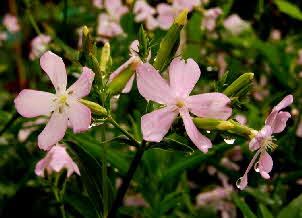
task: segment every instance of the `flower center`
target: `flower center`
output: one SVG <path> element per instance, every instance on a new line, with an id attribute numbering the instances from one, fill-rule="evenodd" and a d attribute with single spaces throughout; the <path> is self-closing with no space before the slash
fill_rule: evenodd
<path id="1" fill-rule="evenodd" d="M 58 96 L 57 97 L 55 100 L 55 101 L 57 104 L 57 108 L 60 114 L 61 113 L 64 111 L 64 107 L 67 106 L 69 106 L 67 102 L 68 100 L 68 94 L 66 93 L 64 93 Z"/>
<path id="2" fill-rule="evenodd" d="M 274 141 L 276 140 L 271 136 L 266 138 L 265 138 L 262 143 L 262 145 L 265 149 L 266 150 L 270 149 L 272 151 L 276 149 L 277 147 L 277 143 L 276 145 Z"/>
<path id="3" fill-rule="evenodd" d="M 179 108 L 181 108 L 186 105 L 185 104 L 184 102 L 180 100 L 181 101 L 177 101 L 176 106 Z"/>

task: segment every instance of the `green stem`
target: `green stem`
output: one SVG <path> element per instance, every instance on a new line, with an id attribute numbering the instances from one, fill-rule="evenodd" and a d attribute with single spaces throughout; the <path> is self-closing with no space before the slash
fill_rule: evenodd
<path id="1" fill-rule="evenodd" d="M 108 116 L 108 121 L 114 126 L 118 129 L 133 142 L 136 147 L 139 147 L 140 145 L 140 144 L 129 132 L 124 129 L 110 116 L 109 118 Z"/>
<path id="2" fill-rule="evenodd" d="M 36 33 L 36 34 L 41 35 L 41 32 L 34 18 L 30 12 L 28 8 L 27 13 L 26 11 L 29 20 Z"/>

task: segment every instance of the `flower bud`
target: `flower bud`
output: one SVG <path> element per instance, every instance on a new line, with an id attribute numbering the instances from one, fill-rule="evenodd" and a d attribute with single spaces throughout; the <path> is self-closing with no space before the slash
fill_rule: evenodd
<path id="1" fill-rule="evenodd" d="M 107 114 L 107 112 L 105 108 L 94 102 L 82 99 L 79 101 L 86 106 L 90 109 L 91 109 L 92 113 L 96 114 L 97 115 L 106 116 Z"/>
<path id="2" fill-rule="evenodd" d="M 246 94 L 246 92 L 252 83 L 252 81 L 254 77 L 254 73 L 244 73 L 225 89 L 223 93 L 229 97 L 241 97 Z"/>

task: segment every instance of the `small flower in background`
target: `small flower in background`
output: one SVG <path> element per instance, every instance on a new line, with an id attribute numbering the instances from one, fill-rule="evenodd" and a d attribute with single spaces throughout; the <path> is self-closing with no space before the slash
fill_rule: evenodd
<path id="1" fill-rule="evenodd" d="M 105 0 L 104 5 L 107 12 L 108 13 L 101 13 L 98 18 L 98 22 L 97 33 L 100 37 L 101 40 L 105 42 L 109 39 L 116 36 L 123 34 L 124 32 L 121 26 L 120 25 L 120 20 L 123 15 L 128 12 L 128 8 L 122 4 L 121 0 Z"/>
<path id="2" fill-rule="evenodd" d="M 18 134 L 18 139 L 20 142 L 24 142 L 29 136 L 31 133 L 39 128 L 39 125 L 47 123 L 47 119 L 42 117 L 41 117 L 33 121 L 26 122 L 23 124 L 23 128 L 21 129 L 20 130 Z"/>
<path id="3" fill-rule="evenodd" d="M 81 174 L 77 165 L 71 158 L 67 152 L 65 147 L 60 144 L 58 144 L 54 146 L 47 152 L 47 155 L 36 164 L 35 172 L 37 176 L 44 177 L 45 175 L 44 176 L 45 171 L 49 174 L 53 173 L 51 172 L 55 172 L 57 173 L 64 169 L 68 170 L 67 171 L 67 177 L 70 177 L 74 172 L 79 175 Z"/>
<path id="4" fill-rule="evenodd" d="M 241 114 L 238 114 L 234 117 L 236 121 L 243 125 L 245 125 L 247 122 L 247 120 L 246 116 L 245 116 Z"/>
<path id="5" fill-rule="evenodd" d="M 255 100 L 259 101 L 263 101 L 265 98 L 269 96 L 269 90 L 267 88 L 267 78 L 266 76 L 262 74 L 258 83 L 255 81 L 253 81 L 253 89 L 252 94 L 255 99 Z"/>
<path id="6" fill-rule="evenodd" d="M 135 21 L 138 22 L 145 22 L 146 28 L 149 30 L 153 30 L 158 26 L 158 22 L 157 21 L 154 17 L 156 10 L 147 3 L 147 2 L 143 0 L 139 0 L 137 1 L 136 1 L 134 6 L 133 11 L 135 15 Z"/>
<path id="7" fill-rule="evenodd" d="M 291 117 L 290 113 L 282 111 L 281 110 L 292 104 L 293 100 L 293 95 L 288 95 L 277 105 L 273 109 L 265 121 L 265 125 L 256 135 L 249 143 L 249 147 L 251 151 L 257 151 L 254 156 L 244 174 L 236 183 L 237 187 L 242 190 L 247 186 L 248 182 L 248 173 L 253 165 L 256 172 L 259 172 L 261 176 L 265 179 L 269 179 L 270 177 L 269 173 L 272 169 L 273 165 L 273 161 L 267 150 L 270 149 L 272 150 L 276 148 L 277 145 L 273 143 L 273 138 L 272 134 L 281 132 L 285 129 L 287 120 Z M 254 164 L 259 155 L 259 159 L 254 166 Z"/>
<path id="8" fill-rule="evenodd" d="M 206 152 L 212 147 L 211 141 L 200 133 L 194 124 L 190 115 L 190 111 L 197 116 L 204 117 L 222 119 L 226 119 L 230 117 L 232 113 L 232 109 L 227 105 L 230 103 L 230 99 L 222 93 L 208 93 L 190 96 L 189 95 L 193 89 L 199 78 L 201 73 L 199 67 L 195 61 L 191 59 L 185 61 L 178 58 L 176 58 L 171 63 L 169 67 L 169 76 L 170 82 L 168 85 L 167 81 L 162 78 L 157 70 L 151 64 L 141 64 L 137 69 L 137 84 L 140 94 L 147 100 L 151 100 L 160 104 L 164 104 L 165 107 L 144 115 L 141 119 L 141 126 L 143 137 L 146 141 L 160 142 L 169 130 L 175 118 L 180 114 L 183 120 L 187 134 L 192 141 L 201 151 Z"/>
<path id="9" fill-rule="evenodd" d="M 4 32 L 0 32 L 0 45 L 1 45 L 3 44 L 1 43 L 7 39 L 7 34 Z"/>
<path id="10" fill-rule="evenodd" d="M 136 194 L 134 195 L 126 195 L 124 201 L 124 205 L 128 207 L 148 207 L 148 205 L 144 199 L 141 194 Z"/>
<path id="11" fill-rule="evenodd" d="M 248 22 L 242 19 L 236 14 L 232 14 L 227 18 L 225 19 L 223 24 L 225 28 L 229 31 L 234 35 L 238 35 L 244 31 L 248 29 L 249 29 L 250 26 Z"/>
<path id="12" fill-rule="evenodd" d="M 129 49 L 130 51 L 130 59 L 129 59 L 110 75 L 109 81 L 111 81 L 122 72 L 130 66 L 132 67 L 135 72 L 137 68 L 140 64 L 142 64 L 143 63 L 138 55 L 139 49 L 139 42 L 140 41 L 136 40 L 132 42 Z M 135 78 L 135 74 L 134 73 L 132 77 L 131 77 L 126 85 L 122 91 L 122 93 L 128 93 L 131 91 L 133 84 L 133 82 Z M 150 51 L 147 61 L 149 61 L 151 57 L 151 53 Z"/>
<path id="13" fill-rule="evenodd" d="M 216 60 L 219 70 L 219 78 L 222 78 L 223 74 L 226 72 L 228 64 L 227 63 L 225 60 L 226 54 L 222 52 L 219 52 L 217 55 L 217 60 Z"/>
<path id="14" fill-rule="evenodd" d="M 16 33 L 20 31 L 20 26 L 18 20 L 16 16 L 10 14 L 6 14 L 4 17 L 2 22 L 5 27 L 6 27 L 8 31 L 12 33 Z"/>
<path id="15" fill-rule="evenodd" d="M 273 29 L 270 34 L 270 39 L 274 40 L 272 41 L 277 41 L 281 40 L 282 36 L 281 31 L 277 29 Z"/>
<path id="16" fill-rule="evenodd" d="M 41 67 L 46 73 L 55 87 L 56 94 L 28 89 L 23 89 L 15 99 L 15 106 L 19 114 L 28 118 L 52 114 L 46 126 L 38 137 L 38 146 L 44 150 L 48 150 L 55 144 L 63 138 L 65 134 L 68 125 L 73 128 L 74 133 L 77 133 L 88 130 L 91 120 L 91 113 L 90 109 L 79 102 L 80 98 L 87 96 L 91 90 L 92 82 L 94 78 L 94 74 L 88 67 L 83 67 L 83 72 L 76 82 L 66 90 L 67 82 L 67 76 L 64 62 L 61 58 L 48 50 L 40 59 L 40 63 Z"/>
<path id="17" fill-rule="evenodd" d="M 296 133 L 296 134 L 298 137 L 302 137 L 302 118 L 301 116 L 300 121 L 297 128 Z"/>
<path id="18" fill-rule="evenodd" d="M 93 0 L 93 4 L 96 8 L 101 9 L 103 8 L 103 0 Z"/>
<path id="19" fill-rule="evenodd" d="M 50 41 L 51 41 L 51 37 L 47 35 L 43 34 L 36 36 L 31 42 L 30 47 L 31 45 L 31 50 L 29 56 L 30 59 L 33 60 L 39 58 L 47 49 L 47 47 Z"/>
<path id="20" fill-rule="evenodd" d="M 194 7 L 199 5 L 201 1 L 197 0 L 174 0 L 172 4 L 172 5 L 164 3 L 161 3 L 157 5 L 157 9 L 158 15 L 157 19 L 159 24 L 159 27 L 165 30 L 169 29 L 170 27 L 173 23 L 174 19 L 182 10 L 187 9 L 188 11 L 192 11 Z"/>
<path id="21" fill-rule="evenodd" d="M 210 32 L 212 32 L 216 27 L 216 21 L 218 17 L 218 16 L 222 14 L 222 10 L 220 8 L 216 7 L 217 8 L 212 8 L 207 10 L 204 12 L 204 16 L 202 22 L 202 26 L 201 24 L 202 29 L 204 29 Z"/>
<path id="22" fill-rule="evenodd" d="M 299 49 L 298 52 L 298 56 L 297 63 L 298 65 L 302 65 L 302 49 Z"/>

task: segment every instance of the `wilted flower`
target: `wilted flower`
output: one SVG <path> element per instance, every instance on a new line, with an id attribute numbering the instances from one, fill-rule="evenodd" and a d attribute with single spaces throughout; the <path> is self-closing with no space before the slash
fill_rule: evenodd
<path id="1" fill-rule="evenodd" d="M 53 172 L 57 172 L 57 173 L 64 169 L 68 170 L 67 171 L 67 177 L 70 177 L 74 172 L 79 175 L 81 174 L 77 165 L 71 158 L 67 152 L 65 147 L 63 145 L 57 144 L 50 149 L 45 157 L 36 164 L 35 172 L 38 176 L 42 177 L 46 176 L 44 174 L 45 170 L 49 175 Z"/>
<path id="2" fill-rule="evenodd" d="M 221 119 L 226 119 L 231 116 L 232 110 L 228 105 L 230 103 L 230 99 L 222 93 L 208 93 L 190 96 L 189 95 L 193 89 L 199 78 L 201 73 L 197 64 L 194 60 L 190 59 L 186 61 L 176 58 L 171 63 L 169 69 L 170 84 L 162 78 L 157 70 L 151 64 L 141 64 L 137 69 L 137 84 L 140 94 L 146 99 L 165 105 L 165 107 L 154 111 L 143 116 L 141 120 L 141 125 L 143 137 L 146 141 L 160 142 L 169 130 L 175 118 L 180 114 L 183 120 L 187 134 L 195 145 L 203 152 L 207 152 L 208 148 L 212 147 L 211 141 L 200 133 L 196 127 L 190 115 L 190 112 L 198 116 Z"/>
<path id="3" fill-rule="evenodd" d="M 248 182 L 248 173 L 253 165 L 256 172 L 259 172 L 261 176 L 265 179 L 269 179 L 270 177 L 269 173 L 272 169 L 273 165 L 273 161 L 267 150 L 270 149 L 272 150 L 276 148 L 276 144 L 274 143 L 272 134 L 281 132 L 285 129 L 287 120 L 291 117 L 290 113 L 282 111 L 281 110 L 293 103 L 293 95 L 288 95 L 277 105 L 275 106 L 270 114 L 265 121 L 265 125 L 256 135 L 249 143 L 249 147 L 251 151 L 257 151 L 254 156 L 244 174 L 237 182 L 237 187 L 242 190 L 247 186 Z M 259 155 L 259 159 L 254 166 L 254 164 Z"/>
<path id="4" fill-rule="evenodd" d="M 302 137 L 302 118 L 301 118 L 296 131 L 296 135 L 299 137 Z"/>
<path id="5" fill-rule="evenodd" d="M 153 30 L 158 26 L 158 22 L 157 21 L 154 17 L 154 15 L 156 12 L 156 10 L 143 0 L 139 0 L 135 2 L 135 3 L 133 11 L 135 15 L 135 21 L 138 22 L 145 22 L 147 30 Z"/>
<path id="6" fill-rule="evenodd" d="M 200 3 L 200 1 L 198 0 L 174 0 L 172 4 L 172 5 L 164 3 L 161 3 L 157 5 L 157 9 L 158 15 L 157 19 L 159 24 L 159 27 L 163 29 L 169 29 L 170 27 L 173 23 L 174 19 L 182 10 L 187 9 L 188 11 L 192 11 L 194 7 L 194 6 L 198 6 Z"/>
<path id="7" fill-rule="evenodd" d="M 97 33 L 101 38 L 101 40 L 105 41 L 113 37 L 123 34 L 123 30 L 121 26 L 120 25 L 120 19 L 124 14 L 128 12 L 128 8 L 122 4 L 121 0 L 105 0 L 105 8 L 107 12 L 108 13 L 101 13 L 98 18 L 98 22 Z"/>
<path id="8" fill-rule="evenodd" d="M 238 35 L 249 28 L 249 23 L 243 20 L 236 14 L 232 14 L 232 15 L 225 19 L 224 23 L 224 27 L 234 35 Z"/>
<path id="9" fill-rule="evenodd" d="M 216 26 L 216 21 L 218 17 L 218 16 L 222 14 L 222 10 L 220 8 L 216 7 L 217 8 L 212 8 L 205 11 L 204 16 L 202 22 L 202 29 L 205 29 L 210 32 L 214 30 Z"/>
<path id="10" fill-rule="evenodd" d="M 28 89 L 22 90 L 16 98 L 14 102 L 17 110 L 23 117 L 36 117 L 42 115 L 48 115 L 52 113 L 49 121 L 44 129 L 38 137 L 38 146 L 44 150 L 48 150 L 55 144 L 64 137 L 68 125 L 72 127 L 75 133 L 85 131 L 88 129 L 91 122 L 91 113 L 90 109 L 79 102 L 80 99 L 88 95 L 90 91 L 94 77 L 94 73 L 87 67 L 83 67 L 83 72 L 76 82 L 66 90 L 67 82 L 67 76 L 64 62 L 61 58 L 48 50 L 40 59 L 40 63 L 41 67 L 46 73 L 55 87 L 56 94 Z"/>
<path id="11" fill-rule="evenodd" d="M 139 50 L 139 42 L 140 41 L 136 40 L 132 42 L 129 49 L 130 51 L 130 59 L 129 59 L 110 75 L 109 81 L 111 81 L 122 72 L 130 66 L 132 67 L 135 72 L 136 70 L 136 69 L 139 65 L 143 63 L 140 58 L 138 54 Z M 135 74 L 133 74 L 122 91 L 122 93 L 127 93 L 131 91 L 133 84 L 133 82 L 135 78 Z M 151 54 L 150 52 L 147 60 L 148 62 L 151 57 Z"/>
<path id="12" fill-rule="evenodd" d="M 225 53 L 221 52 L 220 51 L 217 55 L 217 60 L 216 60 L 218 65 L 219 71 L 219 78 L 222 78 L 223 75 L 226 71 L 228 65 L 226 61 L 225 60 L 225 55 L 226 57 Z"/>
<path id="13" fill-rule="evenodd" d="M 8 31 L 12 33 L 16 33 L 19 32 L 20 28 L 20 26 L 18 20 L 16 16 L 10 14 L 6 14 L 4 17 L 2 22 L 5 27 L 6 27 Z"/>
<path id="14" fill-rule="evenodd" d="M 47 49 L 47 47 L 50 41 L 51 41 L 51 37 L 47 35 L 42 34 L 40 35 L 35 37 L 31 42 L 31 50 L 29 56 L 30 59 L 33 60 L 40 57 Z"/>
<path id="15" fill-rule="evenodd" d="M 302 49 L 299 49 L 298 51 L 298 55 L 297 64 L 302 65 Z"/>

